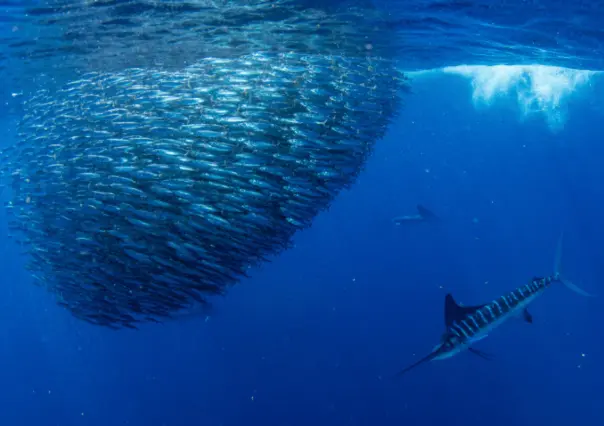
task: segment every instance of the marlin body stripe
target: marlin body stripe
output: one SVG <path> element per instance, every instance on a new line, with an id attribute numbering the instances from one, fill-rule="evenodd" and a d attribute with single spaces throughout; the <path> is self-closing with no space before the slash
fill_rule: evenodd
<path id="1" fill-rule="evenodd" d="M 475 343 L 483 339 L 494 329 L 502 324 L 511 317 L 520 316 L 527 322 L 532 323 L 532 317 L 526 307 L 554 283 L 561 283 L 575 292 L 584 296 L 592 296 L 560 276 L 559 272 L 543 278 L 534 278 L 527 284 L 514 290 L 487 304 L 476 306 L 462 306 L 456 303 L 452 295 L 448 293 L 445 298 L 445 319 L 446 331 L 442 337 L 440 344 L 436 345 L 432 352 L 418 361 L 399 372 L 399 376 L 420 365 L 429 361 L 449 358 L 467 349 L 474 354 L 488 359 L 487 355 L 471 346 Z M 556 271 L 558 271 L 561 246 L 560 239 L 556 260 Z"/>
<path id="2" fill-rule="evenodd" d="M 532 323 L 532 317 L 526 307 L 545 291 L 552 283 L 561 282 L 559 273 L 543 278 L 535 278 L 526 285 L 518 288 L 485 305 L 474 307 L 462 307 L 455 302 L 451 295 L 447 295 L 445 303 L 445 314 L 448 319 L 447 330 L 443 344 L 447 348 L 432 359 L 443 359 L 451 357 L 469 347 L 474 343 L 487 337 L 490 332 L 510 318 L 522 315 L 527 322 Z"/>

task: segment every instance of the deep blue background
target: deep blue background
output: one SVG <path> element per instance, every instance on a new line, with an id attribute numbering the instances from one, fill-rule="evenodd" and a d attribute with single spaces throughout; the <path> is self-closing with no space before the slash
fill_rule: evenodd
<path id="1" fill-rule="evenodd" d="M 417 78 L 402 115 L 378 147 L 356 185 L 339 196 L 331 209 L 318 217 L 312 229 L 297 236 L 296 247 L 260 269 L 219 302 L 212 317 L 145 327 L 140 331 L 113 332 L 76 321 L 54 304 L 44 290 L 31 285 L 17 247 L 3 236 L 0 240 L 0 319 L 0 426 L 129 426 L 248 425 L 275 426 L 459 424 L 464 425 L 603 425 L 604 345 L 600 329 L 603 299 L 582 298 L 561 287 L 550 290 L 530 308 L 536 322 L 511 321 L 477 346 L 497 357 L 489 363 L 466 352 L 449 360 L 430 363 L 398 380 L 392 380 L 393 373 L 432 349 L 443 331 L 443 298 L 447 291 L 466 304 L 482 303 L 527 282 L 532 276 L 552 273 L 555 248 L 560 231 L 565 230 L 564 262 L 566 275 L 591 292 L 601 293 L 604 198 L 603 112 L 596 107 L 604 92 L 604 78 L 572 98 L 566 128 L 554 135 L 539 116 L 520 122 L 517 106 L 505 100 L 481 112 L 473 108 L 469 81 L 459 77 L 438 75 Z M 440 224 L 408 227 L 391 224 L 393 215 L 412 214 L 418 201 L 430 207 L 443 219 Z M 15 132 L 12 121 L 2 123 L 3 143 L 9 143 Z M 1 211 L 0 233 L 7 235 L 5 215 Z"/>

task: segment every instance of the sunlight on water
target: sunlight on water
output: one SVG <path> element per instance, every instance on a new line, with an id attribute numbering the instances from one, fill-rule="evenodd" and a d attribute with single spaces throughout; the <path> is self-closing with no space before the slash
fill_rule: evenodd
<path id="1" fill-rule="evenodd" d="M 547 122 L 550 129 L 555 132 L 562 130 L 567 118 L 566 104 L 568 97 L 581 87 L 589 83 L 591 78 L 597 72 L 586 70 L 581 70 L 541 65 L 516 65 L 474 66 L 464 65 L 443 68 L 442 72 L 460 75 L 471 79 L 473 88 L 473 99 L 475 106 L 490 106 L 499 98 L 510 95 L 515 96 L 522 113 L 523 118 L 536 114 L 541 114 Z"/>

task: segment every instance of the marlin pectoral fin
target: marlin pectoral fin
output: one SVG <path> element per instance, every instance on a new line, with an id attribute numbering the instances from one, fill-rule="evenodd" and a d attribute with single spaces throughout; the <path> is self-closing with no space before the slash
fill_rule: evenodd
<path id="1" fill-rule="evenodd" d="M 533 323 L 533 318 L 528 309 L 524 309 L 523 312 L 523 316 L 524 320 L 528 323 Z"/>
<path id="2" fill-rule="evenodd" d="M 481 351 L 474 348 L 469 348 L 468 350 L 472 353 L 486 360 L 493 360 L 494 358 L 493 356 Z"/>

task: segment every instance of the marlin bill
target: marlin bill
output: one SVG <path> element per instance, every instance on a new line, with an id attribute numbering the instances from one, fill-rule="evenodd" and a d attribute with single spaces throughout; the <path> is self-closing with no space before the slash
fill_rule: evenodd
<path id="1" fill-rule="evenodd" d="M 560 283 L 580 295 L 591 297 L 592 295 L 582 290 L 569 281 L 562 277 L 559 271 L 559 262 L 562 244 L 562 238 L 560 240 L 557 251 L 555 273 L 549 276 L 533 278 L 529 283 L 514 290 L 486 304 L 474 306 L 463 306 L 457 303 L 451 294 L 446 294 L 444 311 L 446 330 L 439 344 L 427 355 L 413 364 L 400 371 L 396 376 L 400 376 L 420 365 L 433 360 L 439 360 L 449 358 L 467 349 L 472 353 L 485 359 L 489 359 L 488 355 L 473 347 L 475 343 L 487 337 L 489 333 L 512 317 L 522 317 L 527 323 L 532 323 L 532 317 L 526 307 L 553 284 Z"/>

